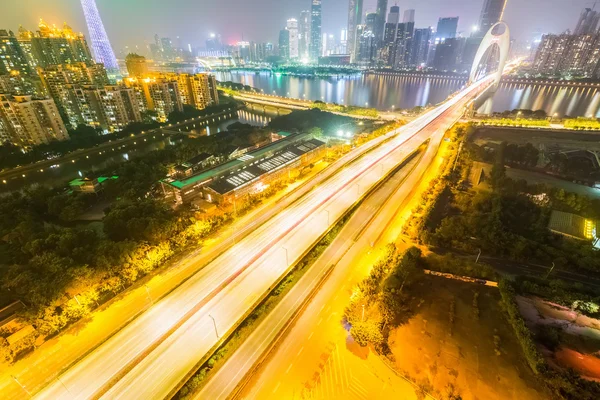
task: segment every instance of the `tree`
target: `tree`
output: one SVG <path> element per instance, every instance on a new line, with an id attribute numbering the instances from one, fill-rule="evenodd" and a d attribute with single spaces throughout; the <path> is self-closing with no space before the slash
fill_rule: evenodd
<path id="1" fill-rule="evenodd" d="M 350 329 L 350 333 L 356 343 L 363 347 L 367 346 L 369 343 L 377 347 L 381 345 L 384 341 L 383 335 L 382 335 L 380 330 L 378 324 L 377 324 L 367 320 L 362 322 L 355 322 Z"/>

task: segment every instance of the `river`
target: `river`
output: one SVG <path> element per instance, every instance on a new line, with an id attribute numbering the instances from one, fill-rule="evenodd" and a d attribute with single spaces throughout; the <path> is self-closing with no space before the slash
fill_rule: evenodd
<path id="1" fill-rule="evenodd" d="M 394 75 L 359 75 L 327 78 L 303 77 L 239 71 L 216 73 L 217 80 L 242 83 L 264 91 L 265 93 L 310 100 L 320 100 L 328 102 L 349 105 L 373 107 L 383 111 L 393 109 L 406 109 L 442 102 L 452 93 L 458 91 L 464 84 L 464 80 L 453 80 L 437 78 L 428 78 Z M 487 114 L 520 108 L 524 109 L 543 110 L 549 115 L 566 116 L 591 116 L 600 117 L 600 93 L 599 89 L 552 87 L 537 85 L 501 84 L 495 93 L 480 103 L 477 112 Z"/>
<path id="2" fill-rule="evenodd" d="M 157 133 L 138 140 L 132 141 L 111 147 L 99 149 L 97 154 L 69 158 L 65 161 L 56 164 L 51 168 L 40 169 L 17 178 L 7 179 L 5 183 L 0 180 L 0 194 L 21 189 L 26 186 L 34 184 L 40 184 L 48 186 L 54 186 L 63 185 L 67 182 L 78 177 L 83 177 L 94 172 L 126 161 L 155 150 L 163 149 L 168 146 L 172 146 L 185 140 L 194 140 L 196 139 Z M 225 130 L 228 125 L 237 122 L 245 123 L 257 126 L 266 126 L 277 113 L 268 113 L 264 114 L 258 111 L 248 110 L 238 110 L 235 118 L 224 120 L 220 122 L 195 126 L 196 124 L 190 124 L 187 131 L 198 136 L 217 134 Z"/>

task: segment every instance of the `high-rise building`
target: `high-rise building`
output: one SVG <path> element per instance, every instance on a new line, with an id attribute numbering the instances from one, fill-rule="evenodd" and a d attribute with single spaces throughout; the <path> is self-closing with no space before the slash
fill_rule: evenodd
<path id="1" fill-rule="evenodd" d="M 415 10 L 413 9 L 409 9 L 405 10 L 403 18 L 403 23 L 414 23 L 415 21 Z"/>
<path id="2" fill-rule="evenodd" d="M 155 75 L 157 76 L 147 77 L 143 79 L 129 78 L 123 79 L 126 86 L 134 89 L 136 93 L 136 101 L 140 110 L 148 110 L 156 113 L 156 119 L 162 122 L 166 121 L 169 114 L 174 111 L 183 111 L 183 103 L 181 97 L 181 92 L 177 80 L 165 75 Z"/>
<path id="3" fill-rule="evenodd" d="M 387 23 L 398 24 L 400 21 L 399 16 L 400 12 L 400 8 L 397 6 L 392 6 L 388 15 Z"/>
<path id="4" fill-rule="evenodd" d="M 362 22 L 363 0 L 350 0 L 349 2 L 347 36 L 348 35 L 346 50 L 351 56 L 351 60 L 355 59 L 356 48 L 357 38 L 357 28 Z"/>
<path id="5" fill-rule="evenodd" d="M 574 73 L 596 78 L 598 77 L 600 56 L 600 34 L 588 35 L 577 35 L 561 34 L 559 35 L 544 35 L 538 47 L 533 64 L 533 68 L 536 72 L 551 75 L 569 73 Z"/>
<path id="6" fill-rule="evenodd" d="M 74 128 L 78 125 L 85 122 L 82 118 L 82 106 L 78 105 L 78 101 L 73 90 L 84 86 L 103 87 L 109 83 L 106 71 L 103 64 L 93 64 L 89 66 L 84 63 L 76 63 L 74 64 L 66 64 L 51 66 L 44 68 L 38 67 L 38 72 L 45 90 L 54 100 L 58 108 L 69 125 Z"/>
<path id="7" fill-rule="evenodd" d="M 375 38 L 373 33 L 365 24 L 357 26 L 357 50 L 356 61 L 359 63 L 369 65 L 373 63 L 376 53 Z"/>
<path id="8" fill-rule="evenodd" d="M 407 23 L 402 23 L 398 24 L 395 43 L 394 68 L 399 69 L 408 67 L 411 54 L 411 49 L 413 37 L 414 27 L 414 22 Z"/>
<path id="9" fill-rule="evenodd" d="M 479 35 L 483 37 L 489 30 L 493 25 L 502 20 L 503 15 L 507 0 L 485 0 L 481 13 L 479 23 Z"/>
<path id="10" fill-rule="evenodd" d="M 430 26 L 429 28 L 415 29 L 414 31 L 412 43 L 411 53 L 408 64 L 411 67 L 421 67 L 426 65 L 428 57 L 429 48 L 431 43 L 432 35 L 432 29 Z"/>
<path id="11" fill-rule="evenodd" d="M 288 30 L 286 29 L 282 29 L 279 34 L 279 56 L 285 59 L 288 59 L 290 55 L 290 34 Z"/>
<path id="12" fill-rule="evenodd" d="M 31 146 L 43 144 L 47 144 L 53 141 L 63 141 L 69 139 L 69 135 L 54 101 L 50 99 L 35 100 L 30 96 L 13 96 L 4 94 L 0 94 L 0 123 L 5 129 L 7 138 L 14 144 L 21 146 Z"/>
<path id="13" fill-rule="evenodd" d="M 25 29 L 20 26 L 18 39 L 22 47 L 27 53 L 30 64 L 35 67 L 39 66 L 44 67 L 52 65 L 83 62 L 88 64 L 93 63 L 92 56 L 86 40 L 83 34 L 75 32 L 65 23 L 62 29 L 55 26 L 50 26 L 40 19 L 38 31 L 34 33 Z"/>
<path id="14" fill-rule="evenodd" d="M 194 74 L 195 75 L 185 74 L 179 74 L 172 78 L 177 80 L 180 93 L 181 102 L 192 106 L 198 109 L 203 109 L 211 105 L 219 103 L 218 93 L 216 89 L 216 79 L 214 75 L 204 73 Z"/>
<path id="15" fill-rule="evenodd" d="M 582 12 L 573 33 L 576 35 L 591 34 L 595 34 L 600 20 L 600 13 L 589 8 L 585 8 Z"/>
<path id="16" fill-rule="evenodd" d="M 459 17 L 448 17 L 446 18 L 440 18 L 438 21 L 437 28 L 435 36 L 436 41 L 442 41 L 449 38 L 455 38 L 456 36 Z"/>
<path id="17" fill-rule="evenodd" d="M 382 48 L 380 54 L 380 61 L 385 65 L 390 67 L 394 66 L 395 54 L 395 46 L 398 23 L 388 22 L 385 26 Z"/>
<path id="18" fill-rule="evenodd" d="M 299 57 L 299 50 L 298 27 L 298 21 L 293 18 L 287 20 L 287 29 L 289 33 L 289 58 L 294 59 Z"/>
<path id="19" fill-rule="evenodd" d="M 340 35 L 340 54 L 348 54 L 347 47 L 348 34 L 346 29 L 342 29 Z"/>
<path id="20" fill-rule="evenodd" d="M 302 11 L 298 26 L 299 26 L 299 56 L 304 59 L 309 59 L 310 28 L 311 22 L 311 12 L 307 10 Z"/>
<path id="21" fill-rule="evenodd" d="M 26 55 L 17 39 L 12 31 L 0 30 L 0 74 L 18 74 L 25 77 L 28 77 L 32 75 L 32 70 Z"/>
<path id="22" fill-rule="evenodd" d="M 107 71 L 112 75 L 119 75 L 119 67 L 115 55 L 111 46 L 100 16 L 95 0 L 81 0 L 85 18 L 96 62 L 104 64 Z"/>
<path id="23" fill-rule="evenodd" d="M 381 47 L 381 43 L 383 39 L 384 32 L 384 28 L 386 21 L 386 15 L 388 3 L 388 0 L 377 0 L 376 7 L 376 11 L 377 17 L 376 22 L 374 28 L 374 33 L 378 47 Z"/>
<path id="24" fill-rule="evenodd" d="M 322 42 L 321 38 L 322 30 L 322 11 L 321 0 L 312 0 L 311 13 L 311 38 L 309 47 L 310 59 L 314 61 L 318 61 L 319 56 L 321 55 L 322 50 Z"/>
<path id="25" fill-rule="evenodd" d="M 126 66 L 129 76 L 136 77 L 142 77 L 148 74 L 148 65 L 145 57 L 139 55 L 134 53 L 131 53 L 126 56 Z"/>
<path id="26" fill-rule="evenodd" d="M 452 71 L 456 70 L 460 63 L 460 58 L 464 49 L 465 38 L 448 38 L 436 46 L 435 57 L 433 63 L 434 68 L 441 71 Z"/>

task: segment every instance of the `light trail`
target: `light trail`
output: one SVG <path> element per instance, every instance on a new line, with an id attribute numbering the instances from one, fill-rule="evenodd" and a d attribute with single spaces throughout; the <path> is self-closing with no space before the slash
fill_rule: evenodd
<path id="1" fill-rule="evenodd" d="M 363 156 L 333 175 L 309 195 L 304 197 L 261 226 L 211 263 L 63 374 L 36 397 L 46 399 L 84 399 L 102 396 L 106 398 L 163 398 L 169 396 L 196 365 L 218 342 L 210 316 L 214 317 L 219 331 L 223 334 L 232 329 L 248 311 L 285 272 L 328 228 L 324 210 L 330 213 L 332 223 L 387 172 L 398 164 L 429 137 L 422 129 L 445 129 L 443 121 L 448 112 L 455 112 L 463 107 L 479 89 L 491 82 L 489 77 L 455 95 L 444 104 L 406 125 L 354 150 L 348 158 Z"/>

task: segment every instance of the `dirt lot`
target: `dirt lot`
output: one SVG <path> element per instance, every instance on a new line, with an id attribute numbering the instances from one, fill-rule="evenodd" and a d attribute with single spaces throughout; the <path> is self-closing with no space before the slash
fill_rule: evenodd
<path id="1" fill-rule="evenodd" d="M 548 398 L 524 360 L 521 349 L 510 326 L 506 321 L 498 304 L 500 297 L 498 289 L 429 276 L 413 289 L 415 314 L 403 325 L 391 332 L 389 342 L 398 370 L 417 382 L 424 389 L 430 391 L 439 399 L 448 399 L 449 391 L 465 400 L 473 399 L 500 400 L 511 399 L 528 400 Z"/>

